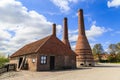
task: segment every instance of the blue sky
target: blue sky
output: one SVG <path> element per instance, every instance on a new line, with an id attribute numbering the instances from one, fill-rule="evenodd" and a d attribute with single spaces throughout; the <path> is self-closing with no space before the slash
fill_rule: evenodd
<path id="1" fill-rule="evenodd" d="M 69 39 L 72 47 L 73 49 L 74 50 L 78 34 L 78 21 L 77 12 L 80 8 L 84 10 L 84 15 L 86 34 L 92 48 L 95 43 L 100 43 L 104 46 L 105 51 L 110 43 L 114 44 L 120 42 L 120 21 L 120 0 L 43 0 L 0 0 L 0 35 L 1 33 L 0 40 L 0 51 L 3 53 L 7 54 L 11 54 L 15 52 L 17 50 L 22 47 L 26 44 L 30 43 L 30 42 L 38 40 L 51 34 L 52 26 L 53 22 L 57 24 L 57 35 L 60 40 L 62 37 L 62 32 L 63 18 L 66 17 L 68 18 L 69 35 Z"/>

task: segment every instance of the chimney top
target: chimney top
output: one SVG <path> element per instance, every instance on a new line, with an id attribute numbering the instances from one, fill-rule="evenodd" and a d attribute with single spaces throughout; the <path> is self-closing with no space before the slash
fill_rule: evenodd
<path id="1" fill-rule="evenodd" d="M 67 17 L 64 17 L 64 20 L 67 20 Z"/>
<path id="2" fill-rule="evenodd" d="M 83 13 L 83 9 L 80 9 L 77 11 L 81 12 L 82 11 Z"/>
<path id="3" fill-rule="evenodd" d="M 54 22 L 53 27 L 52 35 L 55 36 L 56 36 L 56 24 Z"/>

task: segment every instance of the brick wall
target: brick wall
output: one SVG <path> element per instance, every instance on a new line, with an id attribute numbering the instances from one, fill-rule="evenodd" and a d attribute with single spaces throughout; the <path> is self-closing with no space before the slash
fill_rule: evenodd
<path id="1" fill-rule="evenodd" d="M 36 67 L 37 63 L 37 56 L 36 55 L 38 54 L 29 54 L 31 55 L 26 55 L 26 61 L 28 64 L 28 69 L 31 71 L 36 71 L 37 69 L 37 65 Z M 19 58 L 21 57 L 25 57 L 23 56 L 18 56 L 20 57 L 15 57 L 10 59 L 10 63 L 15 64 L 17 64 L 17 68 L 18 68 Z M 33 58 L 35 61 L 36 62 L 33 62 Z"/>
<path id="2" fill-rule="evenodd" d="M 39 55 L 38 53 L 37 58 L 37 71 L 40 71 L 49 70 L 49 56 L 44 54 Z M 42 55 L 47 56 L 47 63 L 45 64 L 41 64 L 40 61 L 40 56 L 44 56 Z"/>
<path id="3" fill-rule="evenodd" d="M 33 71 L 39 71 L 50 70 L 50 56 L 55 56 L 55 67 L 56 71 L 58 69 L 63 69 L 64 67 L 75 68 L 76 68 L 76 57 L 74 56 L 61 56 L 49 54 L 50 55 L 40 54 L 30 54 L 32 55 L 27 55 L 26 58 L 28 65 L 28 70 Z M 41 64 L 40 61 L 40 56 L 43 55 L 47 56 L 47 63 L 45 64 Z M 14 63 L 18 65 L 17 66 L 18 68 L 19 57 L 15 57 L 16 58 L 12 58 L 10 59 L 10 63 Z M 22 56 L 21 56 L 20 57 L 24 57 Z"/>
<path id="4" fill-rule="evenodd" d="M 37 65 L 38 67 L 37 68 L 38 71 L 41 71 L 41 70 L 50 70 L 50 56 L 55 56 L 55 68 L 57 71 L 58 69 L 62 69 L 66 67 L 67 68 L 68 67 L 68 68 L 76 68 L 76 57 L 75 56 L 58 56 L 58 55 L 53 55 L 51 54 L 51 55 L 45 55 L 45 56 L 47 56 L 47 64 L 40 64 L 40 57 L 42 54 L 38 56 L 38 61 L 37 61 L 38 62 Z M 43 55 L 44 55 L 44 54 Z"/>
<path id="5" fill-rule="evenodd" d="M 38 67 L 37 69 L 38 71 L 41 71 L 41 70 L 50 70 L 50 56 L 55 56 L 55 69 L 62 69 L 63 66 L 64 66 L 64 56 L 56 56 L 56 55 L 45 55 L 45 56 L 47 56 L 47 64 L 42 64 L 40 63 L 40 57 L 42 54 L 38 56 L 38 61 L 37 62 L 39 63 L 37 64 Z M 44 55 L 44 54 L 43 55 Z"/>

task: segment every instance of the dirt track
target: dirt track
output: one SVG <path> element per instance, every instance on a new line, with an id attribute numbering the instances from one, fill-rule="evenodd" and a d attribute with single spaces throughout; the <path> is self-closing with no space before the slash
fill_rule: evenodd
<path id="1" fill-rule="evenodd" d="M 0 75 L 0 80 L 120 80 L 120 64 L 101 64 L 97 65 L 97 67 L 90 67 L 82 68 L 74 70 L 57 71 L 53 71 L 39 72 L 24 71 L 18 72 L 14 72 L 6 73 L 1 76 Z"/>

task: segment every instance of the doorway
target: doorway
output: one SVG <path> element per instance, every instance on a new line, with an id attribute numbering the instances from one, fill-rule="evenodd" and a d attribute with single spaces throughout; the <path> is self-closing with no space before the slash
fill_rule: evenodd
<path id="1" fill-rule="evenodd" d="M 21 62 L 22 64 L 23 59 L 21 56 L 19 59 L 18 68 L 20 68 Z"/>
<path id="2" fill-rule="evenodd" d="M 50 56 L 50 70 L 54 70 L 55 68 L 55 56 Z"/>

